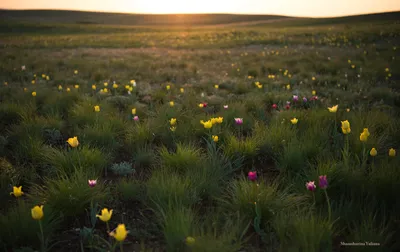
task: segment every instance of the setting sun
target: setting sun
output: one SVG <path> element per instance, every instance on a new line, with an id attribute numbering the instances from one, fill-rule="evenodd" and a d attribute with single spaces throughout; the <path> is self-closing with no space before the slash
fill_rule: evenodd
<path id="1" fill-rule="evenodd" d="M 109 1 L 87 0 L 83 1 L 79 0 L 62 1 L 40 0 L 36 1 L 26 0 L 5 0 L 0 3 L 0 8 L 9 9 L 47 9 L 70 10 L 113 12 L 159 14 L 202 13 L 224 13 L 247 14 L 265 14 L 295 16 L 326 17 L 373 13 L 392 11 L 400 10 L 400 1 L 396 0 L 367 1 L 359 0 L 339 0 L 335 1 L 317 0 L 282 0 L 278 1 L 268 0 L 205 0 L 201 1 L 185 0 L 119 0 Z"/>

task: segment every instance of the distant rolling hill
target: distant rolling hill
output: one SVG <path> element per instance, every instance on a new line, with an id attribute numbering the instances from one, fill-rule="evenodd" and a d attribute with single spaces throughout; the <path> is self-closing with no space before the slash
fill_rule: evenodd
<path id="1" fill-rule="evenodd" d="M 10 21 L 44 23 L 75 24 L 97 24 L 120 25 L 136 25 L 140 26 L 145 25 L 209 25 L 248 22 L 256 22 L 289 18 L 284 16 L 268 15 L 248 15 L 226 14 L 136 14 L 114 13 L 93 12 L 54 10 L 0 10 L 0 19 L 3 21 Z"/>
<path id="2" fill-rule="evenodd" d="M 58 10 L 0 10 L 0 23 L 28 23 L 32 25 L 39 24 L 47 25 L 58 24 L 87 24 L 110 25 L 141 26 L 184 26 L 231 25 L 255 25 L 292 26 L 342 24 L 348 23 L 371 22 L 399 22 L 400 18 L 400 12 L 392 12 L 373 14 L 351 16 L 332 18 L 304 18 L 273 15 L 250 15 L 228 14 L 138 14 L 116 13 L 76 11 Z"/>

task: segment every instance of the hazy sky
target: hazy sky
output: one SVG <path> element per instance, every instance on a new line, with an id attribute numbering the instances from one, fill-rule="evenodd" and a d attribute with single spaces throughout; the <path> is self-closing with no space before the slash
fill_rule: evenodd
<path id="1" fill-rule="evenodd" d="M 197 0 L 199 1 L 191 0 L 0 0 L 0 8 L 11 9 L 55 9 L 78 10 L 116 12 L 141 13 L 229 13 L 256 14 L 276 14 L 294 16 L 304 16 L 317 17 L 338 16 L 370 13 L 392 11 L 400 11 L 400 0 L 299 0 Z"/>

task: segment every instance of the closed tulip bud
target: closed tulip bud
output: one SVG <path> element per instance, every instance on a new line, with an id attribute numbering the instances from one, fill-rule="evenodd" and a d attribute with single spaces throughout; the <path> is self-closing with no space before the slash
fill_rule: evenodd
<path id="1" fill-rule="evenodd" d="M 35 206 L 35 207 L 31 209 L 31 215 L 34 220 L 40 220 L 42 219 L 44 215 L 43 210 L 43 205 L 39 206 Z"/>
<path id="2" fill-rule="evenodd" d="M 255 170 L 254 172 L 250 171 L 248 174 L 248 176 L 249 180 L 254 181 L 257 179 L 257 173 Z"/>
<path id="3" fill-rule="evenodd" d="M 67 141 L 69 145 L 73 148 L 76 148 L 79 144 L 79 140 L 78 142 L 77 136 L 72 137 L 74 138 L 69 138 Z"/>
<path id="4" fill-rule="evenodd" d="M 185 240 L 186 244 L 190 245 L 195 243 L 195 239 L 194 238 L 189 236 L 189 238 L 188 236 Z"/>
<path id="5" fill-rule="evenodd" d="M 389 156 L 392 157 L 396 156 L 396 150 L 392 148 L 389 150 Z"/>
<path id="6" fill-rule="evenodd" d="M 214 135 L 213 134 L 212 138 L 214 142 L 218 142 L 219 138 L 218 136 Z"/>
<path id="7" fill-rule="evenodd" d="M 373 147 L 370 151 L 370 155 L 373 157 L 375 157 L 377 154 L 377 150 L 374 148 Z"/>
<path id="8" fill-rule="evenodd" d="M 319 176 L 319 187 L 322 189 L 326 189 L 328 186 L 327 176 L 325 175 L 321 175 L 323 176 Z"/>
<path id="9" fill-rule="evenodd" d="M 115 230 L 110 233 L 110 236 L 114 237 L 117 241 L 121 242 L 125 240 L 129 231 L 127 231 L 125 225 L 123 224 L 119 224 Z"/>

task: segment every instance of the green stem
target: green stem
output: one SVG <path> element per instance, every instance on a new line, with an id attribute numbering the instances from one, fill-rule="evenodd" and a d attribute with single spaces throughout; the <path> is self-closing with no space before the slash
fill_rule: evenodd
<path id="1" fill-rule="evenodd" d="M 44 245 L 44 236 L 42 224 L 41 220 L 39 220 L 39 224 L 41 235 L 41 250 L 42 252 L 46 251 L 44 249 L 45 246 Z"/>
<path id="2" fill-rule="evenodd" d="M 329 223 L 331 220 L 331 207 L 330 202 L 326 189 L 324 189 L 324 191 L 326 198 L 328 206 L 328 213 Z"/>
<path id="3" fill-rule="evenodd" d="M 315 193 L 313 192 L 312 191 L 313 196 L 314 206 L 316 205 Z"/>
<path id="4" fill-rule="evenodd" d="M 107 231 L 107 233 L 110 233 L 110 230 L 108 220 L 106 223 Z"/>
<path id="5" fill-rule="evenodd" d="M 362 169 L 364 169 L 366 164 L 366 158 L 367 160 L 366 156 L 367 158 L 365 145 L 363 142 L 363 151 L 362 155 L 363 153 L 362 165 Z"/>
<path id="6" fill-rule="evenodd" d="M 121 240 L 120 245 L 120 251 L 123 252 L 123 242 Z"/>

